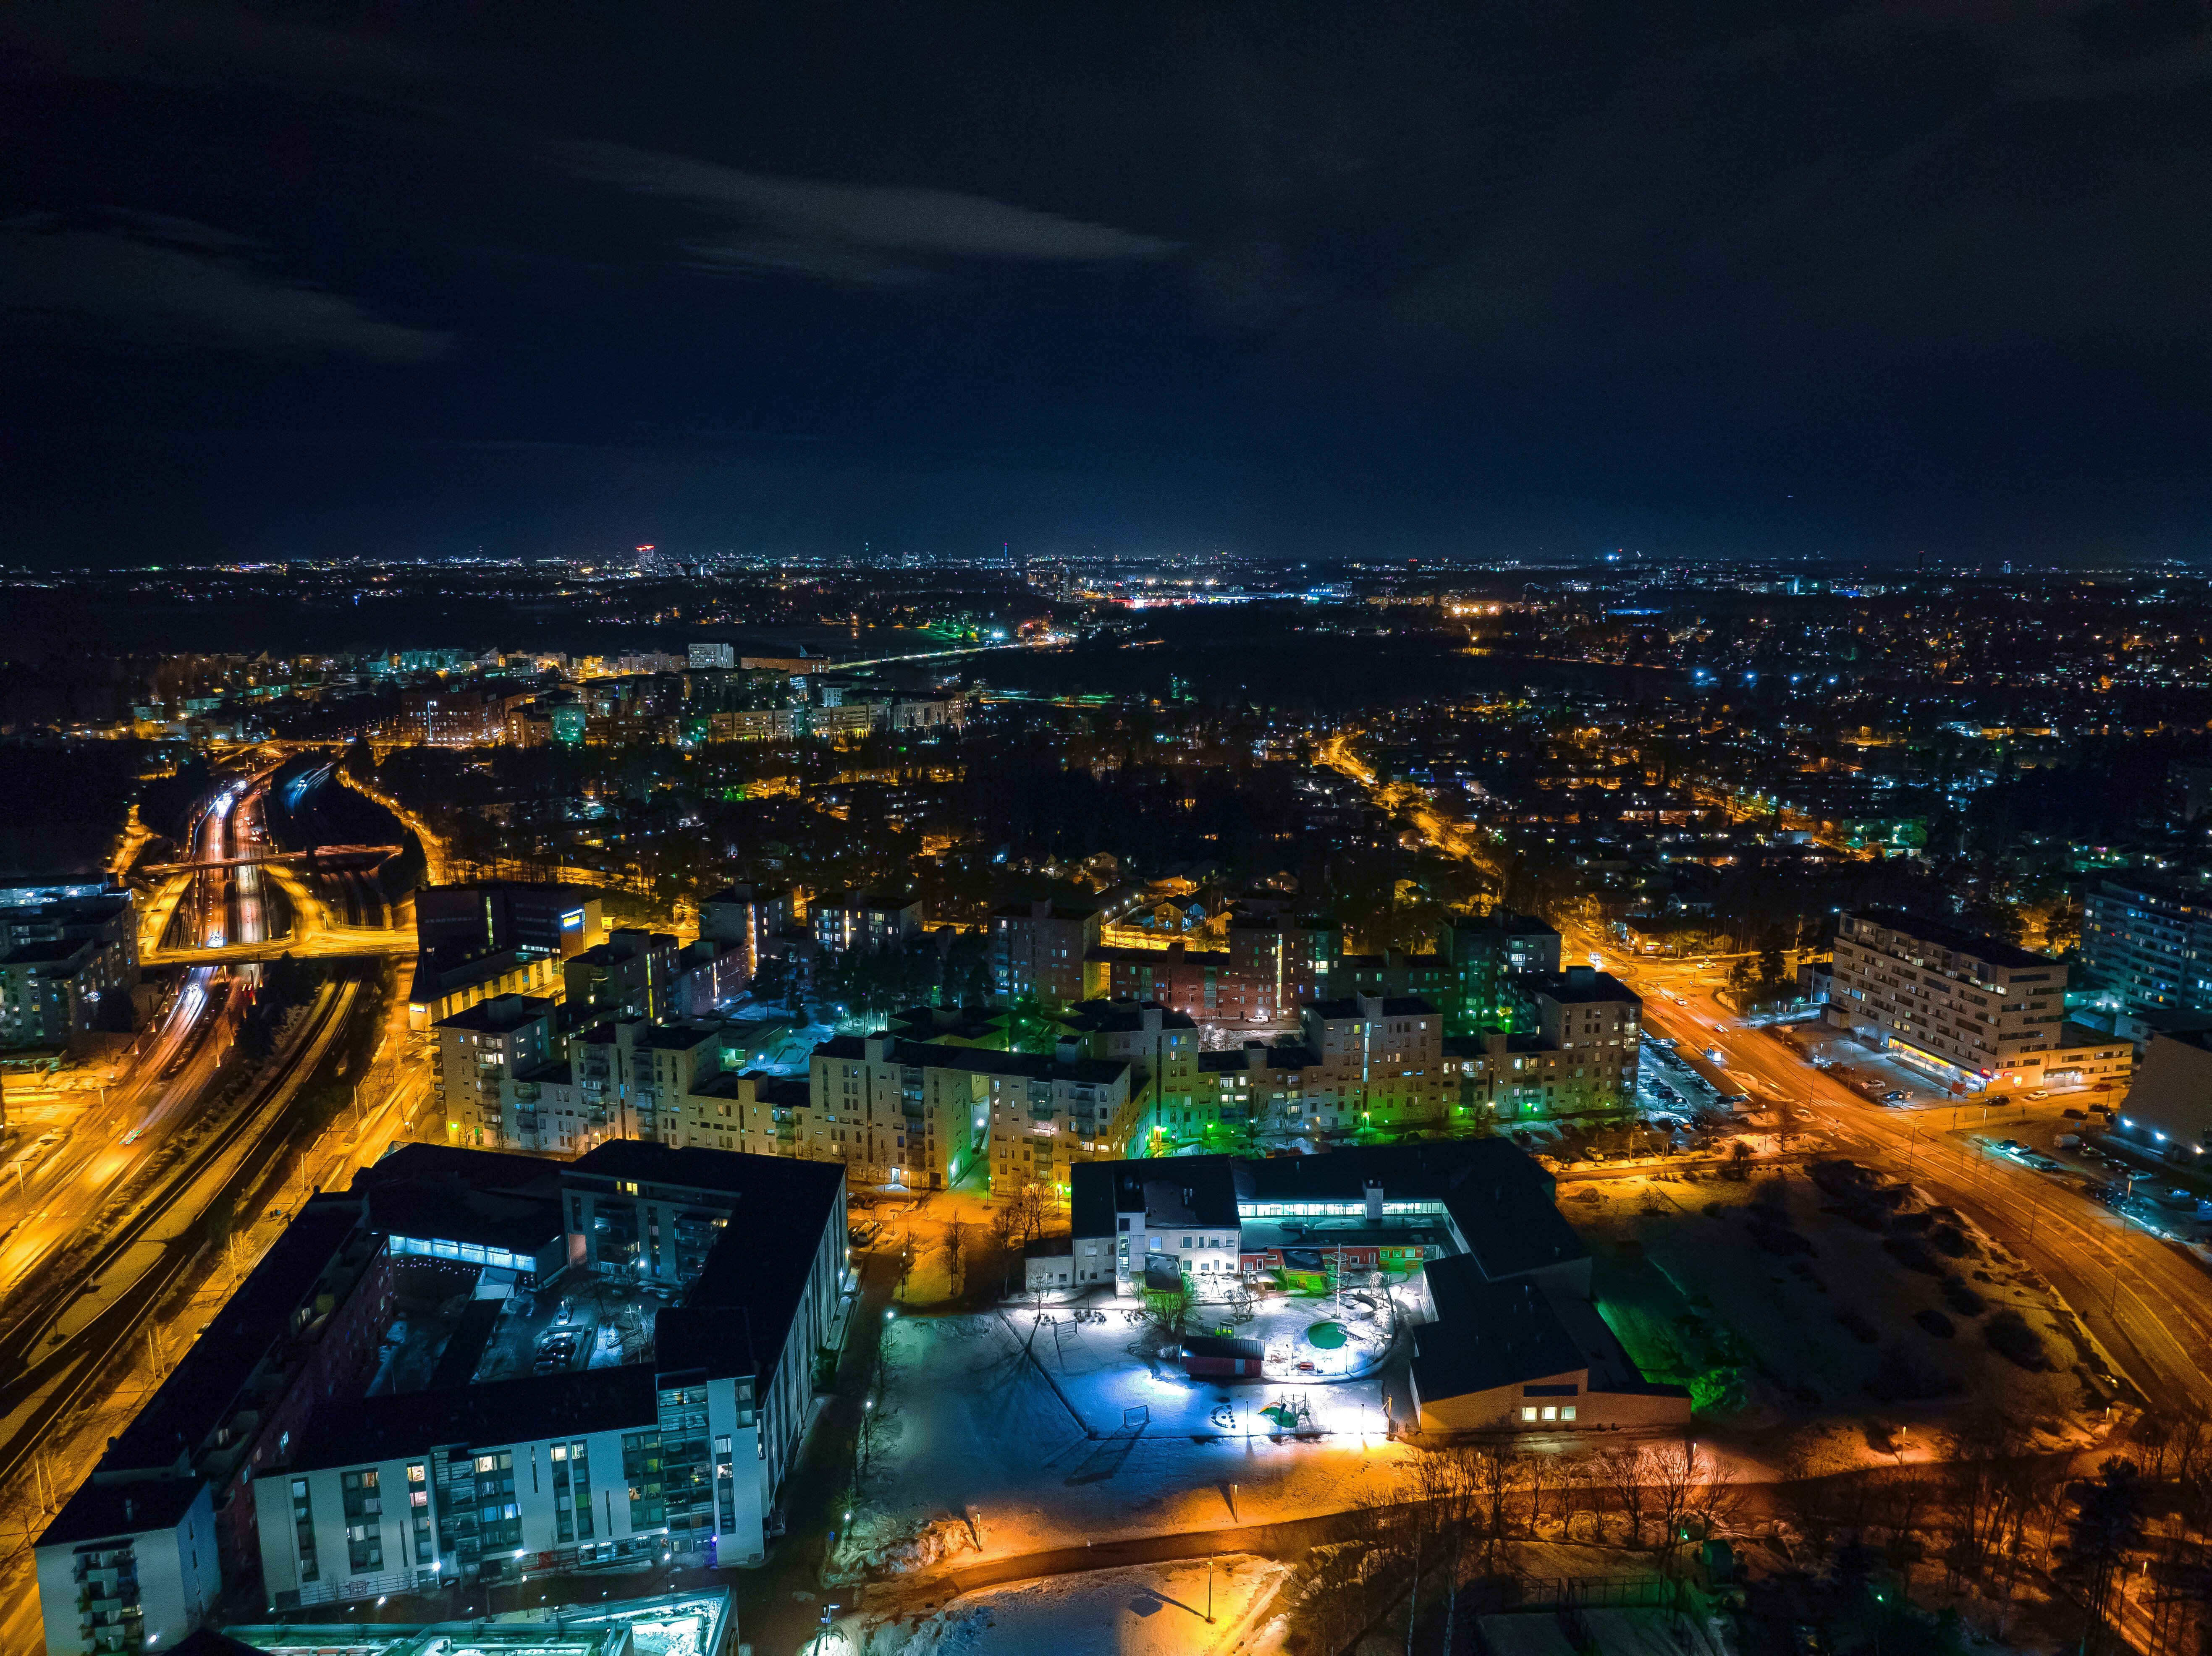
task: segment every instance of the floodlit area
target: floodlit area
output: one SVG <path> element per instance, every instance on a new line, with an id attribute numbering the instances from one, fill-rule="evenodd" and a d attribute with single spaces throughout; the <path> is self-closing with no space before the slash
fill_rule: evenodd
<path id="1" fill-rule="evenodd" d="M 1033 1325 L 1032 1313 L 957 1318 L 898 1319 L 885 1329 L 884 1383 L 870 1398 L 854 1514 L 838 1568 L 912 1569 L 963 1556 L 993 1557 L 1137 1534 L 1228 1527 L 1341 1509 L 1363 1494 L 1386 1495 L 1407 1453 L 1388 1439 L 1384 1401 L 1395 1382 L 1382 1375 L 1328 1386 L 1189 1380 L 1176 1367 L 1131 1354 L 1139 1331 L 1120 1323 Z"/>
<path id="2" fill-rule="evenodd" d="M 965 1594 L 903 1629 L 896 1625 L 871 1629 L 865 1647 L 870 1656 L 1217 1656 L 1215 1653 L 1272 1651 L 1281 1647 L 1281 1628 L 1275 1614 L 1278 1591 L 1290 1575 L 1288 1566 L 1249 1556 L 1230 1555 L 1212 1560 L 1108 1570 L 1039 1580 Z"/>

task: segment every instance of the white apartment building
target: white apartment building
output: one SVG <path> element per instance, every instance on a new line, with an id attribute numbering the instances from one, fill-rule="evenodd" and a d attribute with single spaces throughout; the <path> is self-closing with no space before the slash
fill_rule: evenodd
<path id="1" fill-rule="evenodd" d="M 1828 1020 L 1863 1036 L 1871 1036 L 1914 1066 L 1961 1090 L 2072 1083 L 2092 1077 L 2123 1078 L 2132 1070 L 2132 1049 L 2127 1041 L 2064 1021 L 2068 968 L 2063 963 L 1944 923 L 1886 908 L 1845 914 L 1838 925 Z"/>
<path id="2" fill-rule="evenodd" d="M 555 1000 L 516 995 L 501 995 L 441 1020 L 434 1026 L 438 1045 L 432 1059 L 434 1097 L 444 1114 L 449 1142 L 471 1147 L 496 1148 L 507 1142 L 501 1084 L 508 1078 L 542 1067 L 553 1054 Z"/>
<path id="3" fill-rule="evenodd" d="M 199 1626 L 222 1595 L 221 1569 L 210 1489 L 200 1480 L 152 1479 L 105 1483 L 94 1479 L 80 1488 L 36 1543 L 36 1571 L 48 1656 L 91 1656 L 91 1653 L 157 1651 L 173 1647 Z"/>

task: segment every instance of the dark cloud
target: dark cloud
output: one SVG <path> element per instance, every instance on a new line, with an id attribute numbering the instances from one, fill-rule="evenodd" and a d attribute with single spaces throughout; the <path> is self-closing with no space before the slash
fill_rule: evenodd
<path id="1" fill-rule="evenodd" d="M 1848 0 L 1778 9 L 1763 0 L 1229 9 L 1144 0 L 1099 9 L 975 0 L 956 7 L 602 6 L 579 0 L 493 0 L 448 8 L 86 3 L 0 9 L 0 143 L 13 201 L 50 215 L 3 227 L 13 337 L 6 360 L 56 432 L 55 513 L 70 513 L 70 457 L 137 441 L 157 456 L 221 416 L 226 471 L 164 461 L 180 516 L 220 514 L 261 488 L 357 523 L 366 494 L 395 491 L 386 522 L 562 525 L 731 524 L 777 499 L 785 532 L 819 513 L 828 533 L 1111 536 L 1116 525 L 1228 543 L 1448 545 L 1503 523 L 1656 543 L 1660 527 L 1795 546 L 1965 525 L 1996 537 L 2039 513 L 2112 537 L 2212 516 L 2203 385 L 2212 353 L 2212 26 L 2203 6 L 2083 0 Z M 435 473 L 436 507 L 406 494 Z"/>
<path id="2" fill-rule="evenodd" d="M 0 15 L 0 38 L 38 74 L 179 84 L 295 84 L 305 81 L 340 83 L 356 91 L 371 85 L 419 86 L 436 81 L 448 71 L 441 56 L 372 33 L 335 29 L 240 6 L 218 3 L 171 4 L 148 0 L 87 0 L 86 4 L 28 2 Z"/>
<path id="3" fill-rule="evenodd" d="M 456 343 L 447 335 L 387 321 L 339 295 L 283 281 L 255 269 L 238 254 L 241 240 L 198 222 L 166 215 L 114 215 L 116 228 L 73 227 L 49 221 L 19 220 L 0 227 L 0 260 L 11 276 L 1 302 L 21 321 L 92 327 L 115 345 L 270 354 L 329 353 L 379 364 L 423 364 L 448 356 Z"/>
<path id="4" fill-rule="evenodd" d="M 1108 264 L 1161 260 L 1176 250 L 1166 240 L 969 194 L 943 189 L 769 177 L 697 160 L 606 145 L 574 147 L 568 153 L 581 175 L 637 193 L 681 201 L 726 227 L 692 245 L 691 251 L 708 264 L 854 282 L 905 283 L 925 278 L 932 259 L 1059 264 Z"/>

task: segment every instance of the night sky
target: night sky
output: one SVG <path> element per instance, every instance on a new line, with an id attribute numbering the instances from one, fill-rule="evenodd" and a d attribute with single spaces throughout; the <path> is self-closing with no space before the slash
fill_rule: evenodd
<path id="1" fill-rule="evenodd" d="M 394 3 L 374 6 L 11 5 L 0 20 L 0 560 L 53 564 L 211 555 L 570 554 L 652 542 L 682 551 L 912 550 L 1536 556 L 1630 546 L 1656 555 L 2197 556 L 2212 494 L 2212 14 L 2203 4 L 2000 3 L 1343 5 Z"/>

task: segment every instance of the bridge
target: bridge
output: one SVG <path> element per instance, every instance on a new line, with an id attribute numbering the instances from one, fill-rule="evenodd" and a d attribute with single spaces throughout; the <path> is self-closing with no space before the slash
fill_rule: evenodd
<path id="1" fill-rule="evenodd" d="M 299 936 L 289 936 L 263 942 L 228 943 L 214 947 L 189 946 L 141 950 L 141 964 L 146 967 L 212 965 L 274 961 L 287 955 L 301 959 L 371 955 L 411 957 L 419 951 L 415 930 L 327 925 Z"/>
<path id="2" fill-rule="evenodd" d="M 264 864 L 300 862 L 325 863 L 340 860 L 380 861 L 400 853 L 404 847 L 393 846 L 331 845 L 290 852 L 267 851 L 227 858 L 144 865 L 137 871 L 150 875 L 190 873 L 210 869 Z"/>

